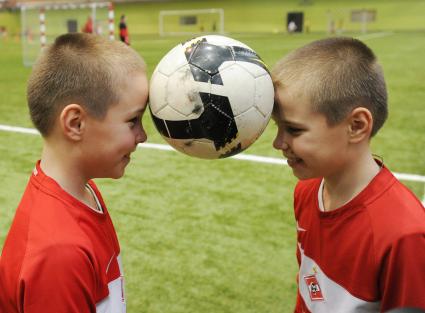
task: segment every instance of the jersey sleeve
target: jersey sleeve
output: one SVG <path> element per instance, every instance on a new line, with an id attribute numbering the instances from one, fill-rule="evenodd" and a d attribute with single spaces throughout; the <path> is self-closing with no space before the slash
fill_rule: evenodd
<path id="1" fill-rule="evenodd" d="M 381 310 L 385 312 L 389 309 L 403 307 L 411 307 L 425 309 L 425 233 L 418 233 L 402 237 L 390 250 L 383 268 L 383 273 L 381 281 L 382 302 L 382 306 Z"/>
<path id="2" fill-rule="evenodd" d="M 55 246 L 45 250 L 32 257 L 31 260 L 23 270 L 19 283 L 19 300 L 22 312 L 29 313 L 55 313 L 59 312 L 80 313 L 92 313 L 96 312 L 96 301 L 95 297 L 96 279 L 94 266 L 92 261 L 88 254 L 82 249 L 71 245 L 65 247 L 59 246 Z"/>

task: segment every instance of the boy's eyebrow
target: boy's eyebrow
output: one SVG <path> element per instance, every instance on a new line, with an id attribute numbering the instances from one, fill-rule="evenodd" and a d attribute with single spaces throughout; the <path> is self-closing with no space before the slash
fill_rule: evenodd
<path id="1" fill-rule="evenodd" d="M 304 123 L 302 123 L 290 120 L 284 118 L 280 121 L 283 123 L 288 126 L 299 128 L 304 128 L 308 126 Z"/>
<path id="2" fill-rule="evenodd" d="M 138 108 L 130 111 L 129 114 L 130 115 L 136 115 L 134 114 L 138 115 L 141 114 L 145 111 L 147 106 L 143 107 L 145 108 Z"/>

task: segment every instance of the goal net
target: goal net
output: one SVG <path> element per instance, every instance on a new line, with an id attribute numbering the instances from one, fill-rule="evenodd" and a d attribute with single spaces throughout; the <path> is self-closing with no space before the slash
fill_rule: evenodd
<path id="1" fill-rule="evenodd" d="M 224 33 L 224 9 L 196 9 L 194 10 L 164 10 L 159 12 L 159 32 L 160 36 L 196 35 L 210 33 Z"/>
<path id="2" fill-rule="evenodd" d="M 25 66 L 32 66 L 37 58 L 42 48 L 48 44 L 53 42 L 56 37 L 64 33 L 77 32 L 83 31 L 109 37 L 112 40 L 114 36 L 114 16 L 112 6 L 109 2 L 99 3 L 74 3 L 66 3 L 45 4 L 23 4 L 21 7 L 21 37 L 23 62 Z"/>

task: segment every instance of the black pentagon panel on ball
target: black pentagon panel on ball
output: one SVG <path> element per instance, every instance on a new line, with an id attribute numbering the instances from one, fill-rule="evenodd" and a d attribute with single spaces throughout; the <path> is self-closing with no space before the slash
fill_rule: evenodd
<path id="1" fill-rule="evenodd" d="M 231 106 L 228 97 L 218 95 L 210 94 L 210 104 L 204 106 L 204 113 L 200 118 L 202 119 L 205 126 L 209 131 L 208 135 L 214 142 L 216 149 L 224 148 L 226 144 L 230 143 L 237 135 L 238 131 Z"/>
<path id="2" fill-rule="evenodd" d="M 188 62 L 203 70 L 212 75 L 217 74 L 220 66 L 225 62 L 234 60 L 232 52 L 229 46 L 220 46 L 211 44 L 207 42 L 200 42 L 193 50 L 189 57 Z"/>
<path id="3" fill-rule="evenodd" d="M 203 104 L 204 104 L 204 108 L 207 104 L 208 106 L 211 102 L 211 94 L 209 93 L 204 92 L 200 92 L 199 95 Z"/>
<path id="4" fill-rule="evenodd" d="M 189 64 L 192 75 L 195 81 L 200 82 L 208 82 L 211 80 L 211 76 L 208 73 L 192 64 Z"/>
<path id="5" fill-rule="evenodd" d="M 171 138 L 180 139 L 191 139 L 193 134 L 193 131 L 191 125 L 190 120 L 183 120 L 181 121 L 166 121 L 168 131 L 171 137 Z"/>
<path id="6" fill-rule="evenodd" d="M 264 69 L 265 71 L 269 72 L 266 65 L 265 64 L 259 56 L 252 50 L 242 47 L 236 46 L 232 46 L 235 55 L 234 57 L 236 61 L 240 61 L 252 63 L 258 65 Z"/>

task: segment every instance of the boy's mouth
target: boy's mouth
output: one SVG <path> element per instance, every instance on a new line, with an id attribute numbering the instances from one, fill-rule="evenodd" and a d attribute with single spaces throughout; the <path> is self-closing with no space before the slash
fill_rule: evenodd
<path id="1" fill-rule="evenodd" d="M 284 156 L 288 159 L 287 160 L 288 165 L 292 167 L 297 164 L 301 162 L 303 161 L 301 160 L 303 159 L 292 156 Z"/>
<path id="2" fill-rule="evenodd" d="M 124 158 L 130 160 L 131 159 L 131 155 L 135 150 L 136 152 L 137 145 L 133 150 L 125 155 L 124 154 Z"/>

